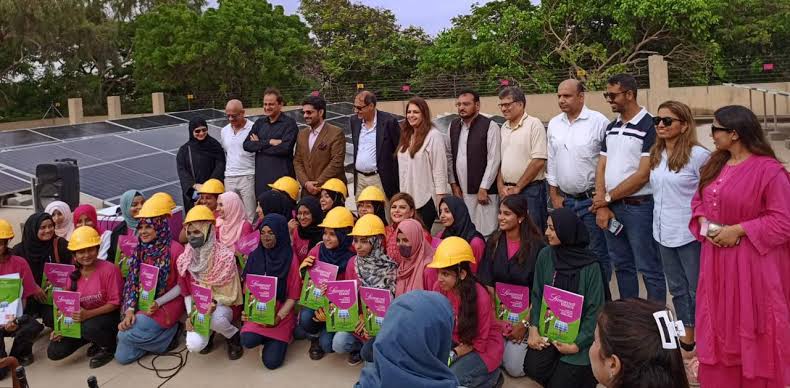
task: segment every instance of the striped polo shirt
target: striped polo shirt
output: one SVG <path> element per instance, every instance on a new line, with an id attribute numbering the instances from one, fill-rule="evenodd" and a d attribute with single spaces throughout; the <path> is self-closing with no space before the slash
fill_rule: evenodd
<path id="1" fill-rule="evenodd" d="M 606 191 L 609 192 L 638 170 L 641 157 L 649 157 L 650 148 L 655 144 L 656 132 L 651 116 L 643 107 L 639 113 L 625 124 L 619 115 L 607 128 L 600 154 L 606 157 L 605 181 Z M 638 191 L 631 196 L 636 196 L 653 194 L 649 182 Z"/>

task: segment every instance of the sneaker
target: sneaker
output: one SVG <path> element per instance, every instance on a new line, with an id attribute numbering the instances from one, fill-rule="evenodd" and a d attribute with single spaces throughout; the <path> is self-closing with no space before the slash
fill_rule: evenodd
<path id="1" fill-rule="evenodd" d="M 347 362 L 349 366 L 355 366 L 361 363 L 362 359 L 359 351 L 353 351 L 355 352 L 350 352 L 348 356 Z"/>
<path id="2" fill-rule="evenodd" d="M 97 345 L 93 343 L 92 342 L 87 350 L 87 357 L 90 358 L 91 358 L 97 355 L 100 350 L 100 347 Z"/>
<path id="3" fill-rule="evenodd" d="M 324 350 L 320 347 L 319 341 L 316 337 L 316 339 L 311 339 L 311 343 L 309 351 L 309 356 L 311 360 L 319 360 L 323 358 L 325 354 Z"/>
<path id="4" fill-rule="evenodd" d="M 198 353 L 204 355 L 211 353 L 213 349 L 214 345 L 214 338 L 215 334 L 216 333 L 212 332 L 209 337 L 207 344 L 207 345 Z"/>
<path id="5" fill-rule="evenodd" d="M 236 360 L 240 359 L 243 355 L 243 349 L 240 343 L 240 332 L 238 332 L 228 340 L 227 338 L 227 351 L 229 360 Z"/>
<path id="6" fill-rule="evenodd" d="M 114 352 L 112 352 L 108 349 L 100 348 L 95 355 L 95 356 L 90 359 L 89 364 L 90 369 L 98 368 L 105 365 L 111 361 L 114 357 Z"/>

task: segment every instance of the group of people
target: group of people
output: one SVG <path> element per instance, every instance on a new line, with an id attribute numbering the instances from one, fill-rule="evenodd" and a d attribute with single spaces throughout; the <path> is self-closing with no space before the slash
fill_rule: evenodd
<path id="1" fill-rule="evenodd" d="M 417 96 L 407 102 L 404 123 L 377 109 L 375 94 L 365 90 L 355 97 L 352 123 L 355 214 L 346 205 L 350 195 L 344 169 L 345 138 L 341 130 L 325 122 L 326 102 L 318 96 L 307 97 L 302 108 L 308 128 L 299 131 L 293 119 L 282 114 L 283 99 L 275 89 L 265 91 L 265 116 L 252 124 L 239 101 L 230 101 L 225 109 L 229 121 L 219 141 L 208 135 L 205 120 L 190 121 L 190 137 L 177 156 L 186 213 L 183 226 L 172 225 L 173 198 L 161 192 L 146 198 L 133 189 L 121 196 L 122 221 L 109 231 L 101 230 L 94 207 L 83 205 L 74 210 L 58 201 L 26 220 L 21 242 L 11 249 L 12 228 L 0 220 L 0 275 L 18 273 L 24 285 L 25 314 L 0 327 L 0 335 L 16 337 L 11 352 L 23 365 L 32 362 L 32 343 L 45 326 L 54 327 L 42 280 L 45 262 L 75 265 L 65 289 L 80 292 L 82 335 L 78 340 L 52 331 L 47 357 L 62 360 L 87 343 L 91 367 L 99 367 L 114 359 L 125 365 L 146 355 L 175 349 L 184 331 L 189 352 L 210 353 L 216 332 L 225 338 L 229 360 L 241 358 L 243 350 L 262 346 L 261 363 L 270 370 L 282 366 L 292 340 L 310 340 L 309 357 L 317 361 L 329 353 L 345 354 L 350 365 L 366 362 L 357 386 L 501 387 L 505 373 L 514 378 L 527 376 L 548 387 L 685 387 L 698 382 L 705 386 L 786 387 L 790 380 L 790 261 L 790 177 L 771 149 L 754 113 L 739 105 L 716 110 L 711 131 L 716 150 L 699 145 L 693 113 L 683 102 L 667 101 L 652 115 L 637 104 L 637 82 L 628 74 L 610 77 L 604 96 L 618 117 L 612 121 L 585 106 L 585 86 L 575 79 L 560 83 L 557 95 L 561 112 L 547 127 L 527 112 L 526 96 L 518 87 L 507 87 L 499 93 L 499 106 L 506 121 L 501 127 L 480 113 L 480 97 L 473 91 L 461 91 L 456 104 L 459 116 L 444 133 L 433 125 L 427 102 Z M 334 311 L 299 303 L 308 272 L 320 263 L 337 267 L 336 280 L 355 280 L 357 286 L 387 290 L 394 299 L 376 336 L 361 323 L 352 331 L 331 331 L 327 323 Z M 277 278 L 274 324 L 255 323 L 242 307 L 252 274 Z M 564 341 L 549 336 L 548 329 L 569 330 L 546 303 L 548 293 L 580 296 L 574 338 Z M 500 286 L 526 287 L 524 315 L 517 318 L 500 313 Z M 210 289 L 210 334 L 198 334 L 193 320 L 202 289 Z M 620 300 L 612 301 L 609 282 L 614 271 Z M 648 300 L 639 299 L 638 272 L 642 274 Z M 672 297 L 674 314 L 665 307 L 667 286 Z M 326 293 L 326 284 L 316 284 L 319 293 Z"/>

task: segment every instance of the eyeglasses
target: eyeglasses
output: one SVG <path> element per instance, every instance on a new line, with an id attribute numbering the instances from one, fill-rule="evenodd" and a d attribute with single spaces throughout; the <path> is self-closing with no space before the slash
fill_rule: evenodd
<path id="1" fill-rule="evenodd" d="M 653 122 L 655 126 L 658 126 L 662 122 L 664 127 L 668 127 L 672 125 L 672 123 L 676 121 L 680 122 L 684 122 L 684 120 L 674 118 L 670 117 L 662 117 L 657 116 L 653 117 Z"/>
<path id="2" fill-rule="evenodd" d="M 237 113 L 238 114 L 229 114 L 225 116 L 230 120 L 234 120 L 238 118 L 241 114 Z"/>
<path id="3" fill-rule="evenodd" d="M 499 103 L 498 106 L 500 109 L 501 110 L 505 110 L 509 109 L 512 105 L 513 104 L 517 102 L 518 101 L 510 101 L 512 102 L 503 103 Z"/>
<path id="4" fill-rule="evenodd" d="M 711 135 L 716 135 L 714 134 L 718 131 L 723 131 L 730 132 L 734 131 L 733 129 L 729 129 L 724 127 L 718 127 L 714 125 L 711 125 Z"/>
<path id="5" fill-rule="evenodd" d="M 365 104 L 367 105 L 359 106 L 354 105 L 353 108 L 356 111 L 360 111 L 364 109 L 370 105 L 371 104 Z"/>
<path id="6" fill-rule="evenodd" d="M 613 101 L 618 95 L 627 93 L 629 91 L 625 91 L 621 92 L 617 92 L 613 93 L 611 92 L 607 92 L 603 93 L 604 98 L 608 101 Z"/>
<path id="7" fill-rule="evenodd" d="M 201 133 L 209 131 L 208 130 L 208 129 L 204 127 L 200 127 L 193 130 L 193 133 L 197 134 Z"/>

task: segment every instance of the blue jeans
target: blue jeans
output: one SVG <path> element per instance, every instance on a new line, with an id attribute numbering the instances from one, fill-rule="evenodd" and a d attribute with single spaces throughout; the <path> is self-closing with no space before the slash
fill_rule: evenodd
<path id="1" fill-rule="evenodd" d="M 278 368 L 283 364 L 288 346 L 288 343 L 270 338 L 255 333 L 245 332 L 240 334 L 241 345 L 246 348 L 252 348 L 263 345 L 262 357 L 261 355 L 263 365 L 268 369 L 272 370 Z"/>
<path id="2" fill-rule="evenodd" d="M 592 204 L 592 199 L 577 200 L 572 198 L 566 197 L 563 203 L 564 207 L 572 209 L 583 222 L 588 230 L 590 239 L 588 248 L 597 258 L 602 270 L 602 277 L 604 280 L 605 292 L 607 296 L 606 300 L 611 300 L 611 296 L 609 290 L 609 285 L 612 273 L 612 267 L 606 243 L 606 238 L 603 230 L 597 226 L 595 214 L 590 212 L 589 208 Z"/>
<path id="3" fill-rule="evenodd" d="M 528 212 L 532 221 L 538 228 L 541 233 L 544 233 L 547 227 L 548 208 L 547 185 L 545 180 L 537 182 L 534 182 L 528 185 L 518 195 L 526 199 L 527 200 Z"/>
<path id="4" fill-rule="evenodd" d="M 313 316 L 315 315 L 315 311 L 303 306 L 299 314 L 299 321 L 294 333 L 295 337 L 299 339 L 306 338 L 313 339 L 317 338 L 322 349 L 326 353 L 332 353 L 333 349 L 332 344 L 335 333 L 327 332 L 325 322 L 316 322 L 312 320 Z"/>
<path id="5" fill-rule="evenodd" d="M 693 241 L 683 246 L 672 248 L 659 244 L 659 250 L 666 278 L 677 318 L 683 321 L 685 327 L 695 327 L 695 308 L 696 292 L 700 268 L 700 254 L 701 244 L 697 241 Z"/>
<path id="6" fill-rule="evenodd" d="M 647 293 L 647 298 L 662 305 L 666 303 L 666 283 L 661 262 L 656 248 L 657 244 L 652 237 L 652 222 L 653 202 L 652 198 L 637 205 L 615 202 L 609 206 L 617 220 L 624 225 L 618 237 L 607 230 L 605 233 L 608 252 L 615 270 L 621 299 L 634 298 L 639 298 L 639 286 L 637 276 L 637 271 L 642 273 Z"/>
<path id="7" fill-rule="evenodd" d="M 495 369 L 493 372 L 489 372 L 486 365 L 475 350 L 455 360 L 449 367 L 459 380 L 459 385 L 468 388 L 490 388 L 495 386 L 501 372 L 499 368 Z"/>
<path id="8" fill-rule="evenodd" d="M 347 332 L 337 332 L 334 336 L 332 346 L 333 351 L 337 353 L 348 353 L 359 352 L 363 346 L 363 342 L 359 339 L 354 336 L 353 333 Z"/>
<path id="9" fill-rule="evenodd" d="M 154 320 L 148 316 L 143 314 L 137 314 L 133 325 L 129 330 L 119 332 L 115 358 L 118 362 L 124 365 L 129 364 L 139 359 L 148 353 L 162 353 L 166 351 L 170 343 L 178 330 L 178 324 L 174 325 L 170 328 L 163 328 Z"/>

